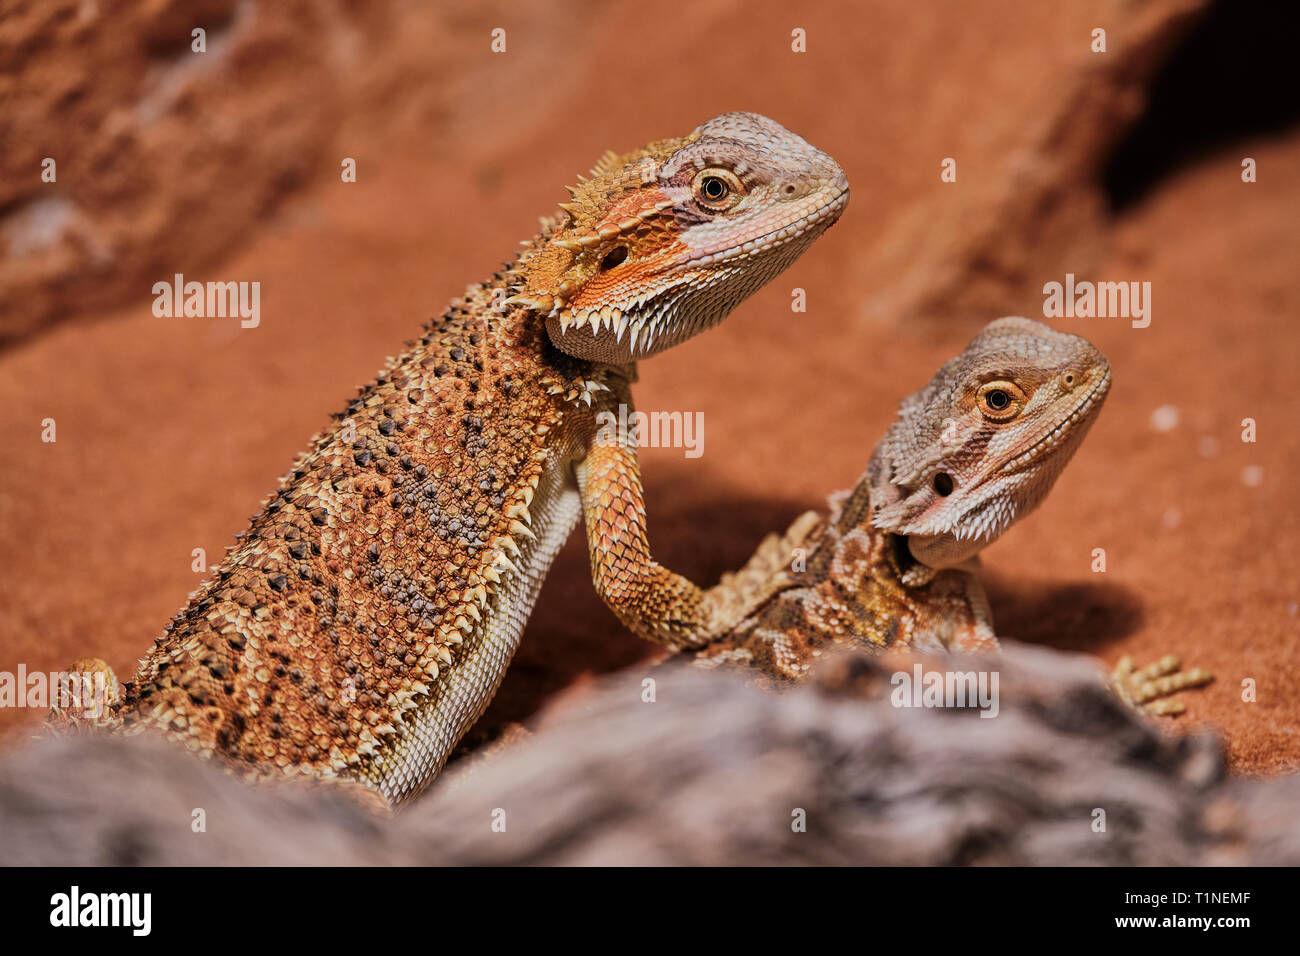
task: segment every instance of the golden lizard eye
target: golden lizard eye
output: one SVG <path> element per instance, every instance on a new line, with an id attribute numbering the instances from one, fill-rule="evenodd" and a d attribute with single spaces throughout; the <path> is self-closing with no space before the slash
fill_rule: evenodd
<path id="1" fill-rule="evenodd" d="M 991 420 L 1000 422 L 1010 420 L 1018 415 L 1025 401 L 1025 395 L 1014 383 L 1003 381 L 985 383 L 979 390 L 977 402 L 982 413 Z"/>
<path id="2" fill-rule="evenodd" d="M 602 258 L 598 271 L 604 272 L 621 264 L 627 259 L 628 255 L 627 247 L 619 245 L 615 247 Z"/>
<path id="3" fill-rule="evenodd" d="M 729 171 L 723 169 L 711 168 L 702 171 L 696 175 L 693 184 L 693 192 L 698 202 L 708 210 L 721 211 L 735 204 L 744 190 L 736 176 Z"/>

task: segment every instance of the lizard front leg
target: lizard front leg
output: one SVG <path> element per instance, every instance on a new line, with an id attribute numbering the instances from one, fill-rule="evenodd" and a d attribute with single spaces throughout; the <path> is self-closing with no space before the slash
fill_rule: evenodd
<path id="1" fill-rule="evenodd" d="M 583 460 L 574 465 L 581 496 L 594 585 L 598 593 L 623 624 L 636 635 L 675 650 L 700 647 L 732 627 L 792 580 L 763 547 L 742 571 L 728 575 L 716 586 L 705 590 L 653 560 L 647 539 L 645 506 L 634 438 L 621 421 L 617 426 L 604 426 L 594 437 Z M 807 531 L 812 522 L 802 517 L 792 530 Z"/>

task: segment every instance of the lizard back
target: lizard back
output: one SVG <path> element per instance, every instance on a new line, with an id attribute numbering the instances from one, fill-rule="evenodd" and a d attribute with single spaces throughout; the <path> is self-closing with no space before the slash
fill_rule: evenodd
<path id="1" fill-rule="evenodd" d="M 557 351 L 525 309 L 499 306 L 507 277 L 471 289 L 359 394 L 296 462 L 225 559 L 167 627 L 124 690 L 118 715 L 126 727 L 159 727 L 194 750 L 219 753 L 250 772 L 291 768 L 306 775 L 352 777 L 376 787 L 393 803 L 415 792 L 489 701 L 514 651 L 548 566 L 581 513 L 570 472 L 591 412 L 576 402 L 590 365 Z"/>

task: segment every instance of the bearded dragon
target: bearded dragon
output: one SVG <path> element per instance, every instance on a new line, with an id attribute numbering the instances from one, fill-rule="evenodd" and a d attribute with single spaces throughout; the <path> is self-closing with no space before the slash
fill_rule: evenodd
<path id="1" fill-rule="evenodd" d="M 796 520 L 784 537 L 769 536 L 751 561 L 747 573 L 757 574 L 765 564 L 774 575 L 795 551 L 805 558 L 786 585 L 726 635 L 695 652 L 704 667 L 735 661 L 781 681 L 805 677 L 816 659 L 831 647 L 907 648 L 925 652 L 997 650 L 990 608 L 978 576 L 979 553 L 1040 504 L 1096 419 L 1111 384 L 1111 368 L 1105 357 L 1085 339 L 1018 316 L 991 322 L 960 355 L 946 363 L 926 386 L 905 400 L 854 490 L 831 497 L 832 512 L 825 520 L 811 511 Z M 1183 705 L 1167 696 L 1212 679 L 1202 668 L 1180 673 L 1179 658 L 1171 655 L 1140 671 L 1125 657 L 1112 675 L 1112 686 L 1133 705 L 1152 713 L 1179 714 Z"/>
<path id="2" fill-rule="evenodd" d="M 73 665 L 84 684 L 100 679 L 109 689 L 103 702 L 71 706 L 57 716 L 75 725 L 127 733 L 155 730 L 252 778 L 290 776 L 353 781 L 393 806 L 422 791 L 493 696 L 513 654 L 551 560 L 580 518 L 585 524 L 595 588 L 628 629 L 673 649 L 701 646 L 725 632 L 766 596 L 757 576 L 741 574 L 707 591 L 656 563 L 651 555 L 634 440 L 625 433 L 599 438 L 598 415 L 630 405 L 637 363 L 717 324 L 747 297 L 790 265 L 842 213 L 849 196 L 846 175 L 831 158 L 768 118 L 729 112 L 682 136 L 619 155 L 608 152 L 507 268 L 469 290 L 354 398 L 298 459 L 218 567 L 169 624 L 121 688 L 104 662 L 86 658 Z"/>

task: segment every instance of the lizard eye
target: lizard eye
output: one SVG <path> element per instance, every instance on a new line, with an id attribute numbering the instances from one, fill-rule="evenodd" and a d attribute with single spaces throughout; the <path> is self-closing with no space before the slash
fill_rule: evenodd
<path id="1" fill-rule="evenodd" d="M 715 168 L 702 170 L 695 178 L 692 187 L 696 200 L 709 211 L 722 211 L 734 205 L 739 199 L 743 191 L 741 184 L 735 175 L 726 170 Z"/>
<path id="2" fill-rule="evenodd" d="M 604 256 L 599 267 L 599 271 L 603 272 L 622 264 L 628 258 L 628 249 L 624 246 L 617 246 Z"/>
<path id="3" fill-rule="evenodd" d="M 1000 422 L 1009 420 L 1018 415 L 1024 403 L 1025 397 L 1022 391 L 1012 383 L 1004 381 L 996 381 L 984 384 L 979 390 L 977 401 L 981 411 L 988 419 Z"/>

